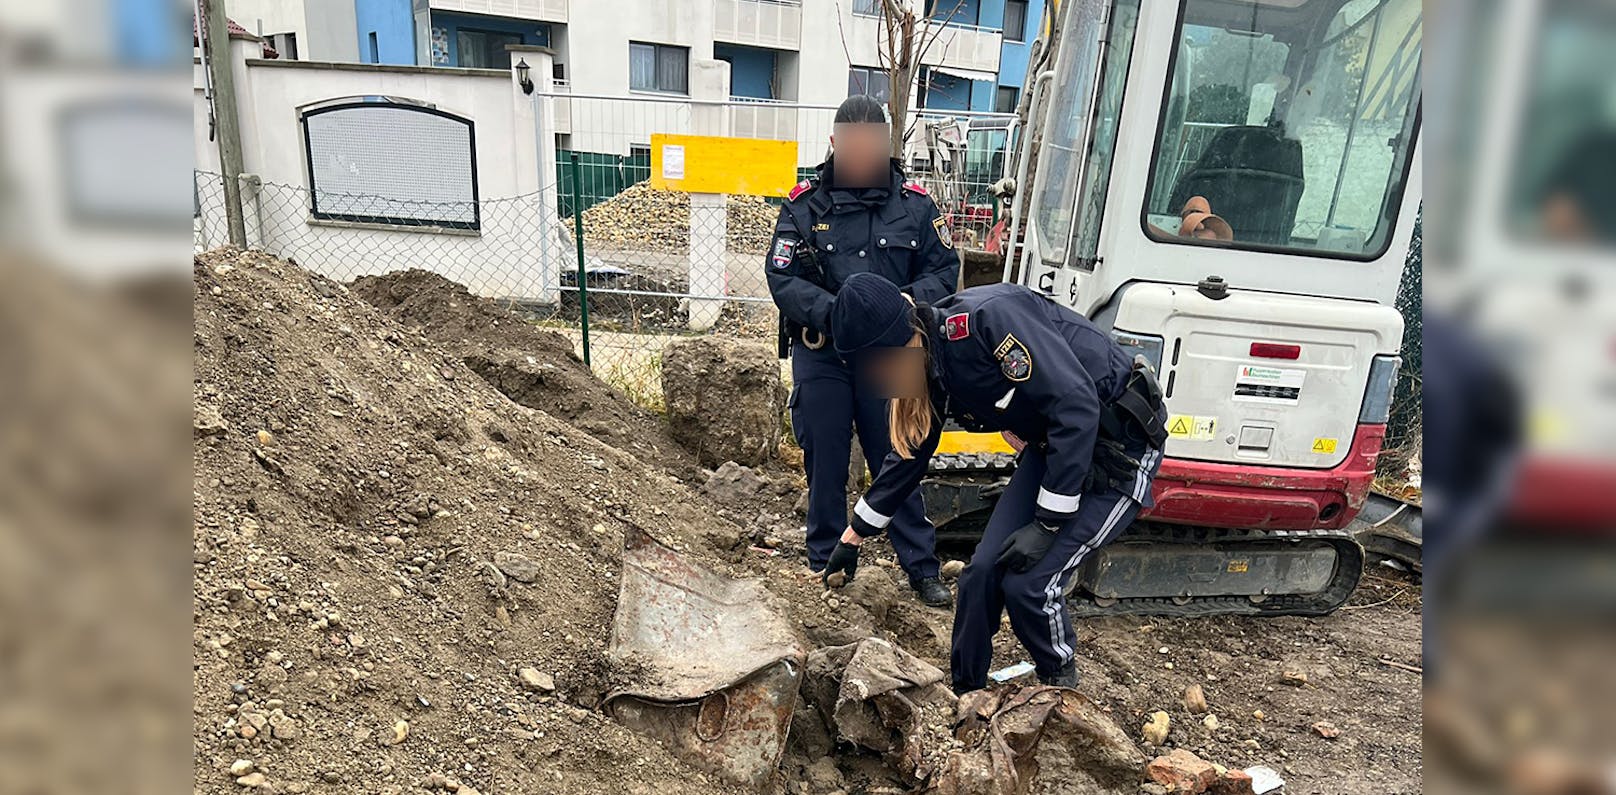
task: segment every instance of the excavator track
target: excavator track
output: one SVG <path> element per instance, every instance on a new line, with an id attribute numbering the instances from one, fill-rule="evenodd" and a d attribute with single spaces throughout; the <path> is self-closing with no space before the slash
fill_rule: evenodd
<path id="1" fill-rule="evenodd" d="M 1202 616 L 1206 615 L 1319 616 L 1334 612 L 1350 598 L 1362 574 L 1365 550 L 1349 532 L 1332 530 L 1234 530 L 1190 527 L 1140 522 L 1092 556 L 1071 580 L 1068 605 L 1074 617 L 1122 615 Z"/>
<path id="2" fill-rule="evenodd" d="M 1332 613 L 1349 599 L 1362 574 L 1366 551 L 1352 530 L 1249 530 L 1195 527 L 1141 521 L 1093 555 L 1073 577 L 1067 593 L 1073 616 L 1137 615 L 1190 616 L 1216 615 L 1315 616 Z M 970 543 L 978 539 L 1014 467 L 1014 456 L 997 453 L 958 453 L 935 456 L 922 487 L 928 514 L 938 530 L 939 542 Z"/>

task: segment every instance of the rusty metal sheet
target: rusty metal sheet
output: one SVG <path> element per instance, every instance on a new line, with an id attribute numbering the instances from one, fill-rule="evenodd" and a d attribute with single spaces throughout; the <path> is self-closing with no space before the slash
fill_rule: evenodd
<path id="1" fill-rule="evenodd" d="M 731 579 L 698 565 L 638 529 L 626 533 L 620 594 L 608 653 L 627 669 L 641 672 L 636 681 L 608 694 L 605 706 L 609 714 L 629 728 L 654 737 L 683 758 L 735 782 L 761 787 L 771 777 L 784 747 L 805 657 L 788 622 L 770 607 L 771 597 L 758 582 Z"/>

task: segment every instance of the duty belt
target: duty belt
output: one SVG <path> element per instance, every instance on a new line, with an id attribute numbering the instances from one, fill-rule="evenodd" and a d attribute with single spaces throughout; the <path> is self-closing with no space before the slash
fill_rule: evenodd
<path id="1" fill-rule="evenodd" d="M 1165 424 L 1165 413 L 1162 392 L 1153 372 L 1142 359 L 1137 357 L 1122 394 L 1101 412 L 1101 432 L 1104 437 L 1120 442 L 1126 439 L 1128 429 L 1136 430 L 1148 441 L 1151 448 L 1162 449 L 1168 436 Z"/>

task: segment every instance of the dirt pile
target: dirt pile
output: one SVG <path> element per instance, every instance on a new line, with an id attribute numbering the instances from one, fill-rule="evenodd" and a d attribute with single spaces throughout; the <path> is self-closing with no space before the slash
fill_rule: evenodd
<path id="1" fill-rule="evenodd" d="M 197 792 L 240 792 L 239 779 L 285 793 L 548 792 L 708 793 L 733 791 L 601 715 L 602 695 L 642 673 L 606 662 L 626 532 L 634 528 L 677 544 L 723 573 L 756 579 L 782 600 L 806 650 L 881 637 L 938 669 L 947 667 L 951 612 L 924 608 L 911 596 L 885 539 L 869 540 L 856 580 L 833 592 L 803 575 L 801 519 L 782 506 L 801 481 L 769 471 L 716 473 L 706 493 L 674 480 L 645 454 L 606 442 L 558 416 L 514 402 L 469 367 L 451 327 L 387 317 L 415 299 L 405 294 L 384 315 L 342 286 L 261 255 L 218 251 L 198 258 L 194 272 L 194 755 Z M 1233 767 L 1266 764 L 1280 770 L 1295 792 L 1370 793 L 1420 791 L 1420 678 L 1380 661 L 1419 662 L 1418 585 L 1368 576 L 1351 610 L 1321 619 L 1099 619 L 1078 627 L 1080 692 L 1131 734 L 1157 709 L 1173 713 L 1163 754 L 1180 747 Z M 843 743 L 815 710 L 799 703 L 781 770 L 768 793 L 903 792 L 911 785 L 882 755 Z M 1007 626 L 996 639 L 995 667 L 1026 659 Z M 1202 683 L 1206 714 L 1180 706 L 1191 683 Z M 1308 728 L 1325 719 L 1341 729 L 1337 739 L 1323 739 Z M 1306 688 L 1279 684 L 1288 670 L 1307 673 Z"/>
<path id="2" fill-rule="evenodd" d="M 597 379 L 580 360 L 569 337 L 536 326 L 508 304 L 471 294 L 465 287 L 429 271 L 415 269 L 361 278 L 352 283 L 353 292 L 402 325 L 420 333 L 458 357 L 469 368 L 514 401 L 566 421 L 607 444 L 632 453 L 682 479 L 695 476 L 694 459 L 673 440 L 664 421 Z"/>
<path id="3" fill-rule="evenodd" d="M 639 250 L 682 254 L 688 252 L 690 220 L 689 195 L 685 192 L 654 189 L 648 181 L 634 184 L 617 195 L 586 210 L 583 215 L 586 245 L 602 245 Z M 761 253 L 771 238 L 779 210 L 759 196 L 729 195 L 726 204 L 726 246 L 729 251 L 745 253 Z"/>
<path id="4" fill-rule="evenodd" d="M 608 446 L 547 414 L 516 405 L 477 376 L 460 355 L 388 319 L 342 286 L 262 255 L 223 251 L 198 257 L 194 270 L 194 754 L 197 792 L 238 792 L 240 777 L 282 792 L 412 792 L 448 777 L 474 791 L 707 793 L 725 791 L 648 741 L 603 718 L 593 707 L 622 674 L 603 655 L 615 606 L 624 530 L 631 527 L 712 550 L 737 544 L 740 532 L 684 487 L 634 454 Z"/>
<path id="5" fill-rule="evenodd" d="M 763 343 L 712 336 L 672 340 L 663 349 L 661 383 L 672 433 L 708 467 L 717 468 L 730 460 L 749 467 L 773 460 L 780 445 L 786 397 L 775 352 Z"/>

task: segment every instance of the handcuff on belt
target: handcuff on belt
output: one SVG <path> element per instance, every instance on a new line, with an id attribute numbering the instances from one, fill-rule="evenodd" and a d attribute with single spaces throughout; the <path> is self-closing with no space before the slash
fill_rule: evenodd
<path id="1" fill-rule="evenodd" d="M 816 330 L 804 327 L 801 332 L 800 336 L 802 342 L 808 349 L 817 351 L 823 348 L 827 341 L 825 334 Z"/>

